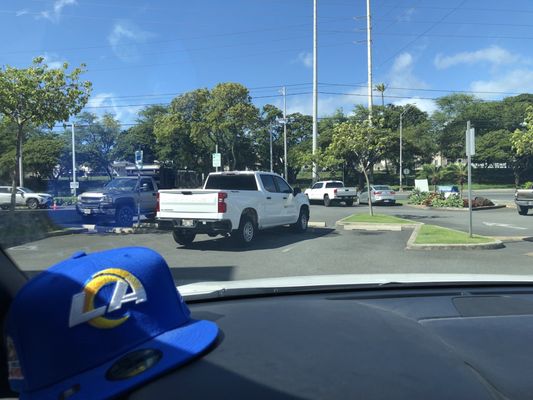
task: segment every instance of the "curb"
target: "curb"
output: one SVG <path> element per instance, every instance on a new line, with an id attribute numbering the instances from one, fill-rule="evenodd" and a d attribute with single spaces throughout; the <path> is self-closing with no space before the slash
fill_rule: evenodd
<path id="1" fill-rule="evenodd" d="M 484 250 L 504 248 L 505 247 L 502 241 L 496 239 L 494 242 L 474 244 L 416 244 L 415 242 L 419 232 L 422 225 L 421 223 L 419 226 L 415 227 L 407 243 L 406 250 Z"/>
<path id="2" fill-rule="evenodd" d="M 408 223 L 404 224 L 398 223 L 371 223 L 353 222 L 349 222 L 341 220 L 337 221 L 336 225 L 344 226 L 344 230 L 355 230 L 378 231 L 401 231 L 405 229 L 403 228 L 410 229 L 414 228 L 421 224 L 417 223 Z"/>
<path id="3" fill-rule="evenodd" d="M 312 221 L 308 222 L 308 227 L 322 228 L 326 227 L 326 222 L 310 222 Z"/>
<path id="4" fill-rule="evenodd" d="M 406 206 L 417 209 L 425 210 L 446 211 L 459 211 L 468 212 L 469 209 L 464 207 L 463 208 L 445 207 L 435 207 L 415 205 L 410 204 L 406 204 Z M 509 207 L 509 205 L 499 204 L 492 206 L 486 206 L 473 208 L 472 211 L 478 211 L 495 209 L 499 209 Z"/>
<path id="5" fill-rule="evenodd" d="M 53 237 L 64 236 L 72 234 L 76 234 L 83 233 L 88 231 L 88 229 L 84 228 L 67 228 L 65 229 L 48 232 L 45 237 Z"/>

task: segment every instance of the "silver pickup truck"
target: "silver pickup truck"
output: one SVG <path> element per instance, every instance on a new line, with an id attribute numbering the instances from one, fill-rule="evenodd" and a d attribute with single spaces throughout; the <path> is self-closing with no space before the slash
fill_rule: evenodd
<path id="1" fill-rule="evenodd" d="M 138 177 L 121 177 L 113 179 L 101 189 L 83 193 L 78 196 L 77 211 L 82 217 L 83 223 L 95 223 L 98 218 L 102 218 L 114 220 L 118 226 L 131 226 L 140 205 L 140 213 L 148 217 L 154 217 L 157 203 L 157 192 L 158 188 L 156 183 L 152 177 L 142 176 L 140 179 L 140 186 L 138 186 Z"/>
<path id="2" fill-rule="evenodd" d="M 520 215 L 527 215 L 529 209 L 533 207 L 533 189 L 518 189 L 515 193 L 515 203 L 517 207 L 517 210 Z"/>

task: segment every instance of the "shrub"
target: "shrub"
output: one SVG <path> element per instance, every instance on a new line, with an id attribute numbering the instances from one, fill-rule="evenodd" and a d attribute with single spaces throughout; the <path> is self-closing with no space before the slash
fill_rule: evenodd
<path id="1" fill-rule="evenodd" d="M 63 197 L 57 196 L 59 197 L 54 197 L 54 200 L 57 206 L 63 206 L 77 204 L 77 198 L 72 196 L 68 197 Z"/>
<path id="2" fill-rule="evenodd" d="M 523 188 L 526 189 L 533 189 L 533 182 L 529 181 L 528 181 L 524 183 Z"/>

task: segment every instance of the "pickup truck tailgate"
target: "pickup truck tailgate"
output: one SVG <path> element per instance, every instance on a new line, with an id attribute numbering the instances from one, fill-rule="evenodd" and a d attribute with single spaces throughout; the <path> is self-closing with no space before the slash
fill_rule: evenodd
<path id="1" fill-rule="evenodd" d="M 218 211 L 218 190 L 206 190 L 202 189 L 192 190 L 186 190 L 175 189 L 173 190 L 160 190 L 159 193 L 160 210 L 158 216 L 170 218 L 174 217 L 178 214 L 216 214 Z"/>
<path id="2" fill-rule="evenodd" d="M 517 190 L 516 199 L 519 200 L 533 200 L 533 190 L 525 189 L 523 190 Z"/>

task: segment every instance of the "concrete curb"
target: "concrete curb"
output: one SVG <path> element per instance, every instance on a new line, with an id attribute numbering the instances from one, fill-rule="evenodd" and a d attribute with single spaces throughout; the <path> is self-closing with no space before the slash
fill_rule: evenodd
<path id="1" fill-rule="evenodd" d="M 84 228 L 67 228 L 65 229 L 48 232 L 45 237 L 55 237 L 68 235 L 72 234 L 76 234 L 83 233 L 88 231 L 88 229 Z"/>
<path id="2" fill-rule="evenodd" d="M 406 204 L 406 206 L 417 209 L 425 210 L 448 211 L 459 211 L 468 212 L 468 208 L 464 208 L 444 207 L 436 207 L 424 206 L 418 205 Z M 489 210 L 493 209 L 497 209 L 509 207 L 508 205 L 496 204 L 498 205 L 479 207 L 473 208 L 473 211 Z"/>
<path id="3" fill-rule="evenodd" d="M 351 222 L 346 221 L 342 220 L 337 221 L 336 225 L 344 226 L 344 230 L 355 230 L 378 231 L 401 231 L 407 229 L 411 229 L 421 224 L 418 223 L 408 223 L 404 224 L 398 223 L 373 223 Z"/>
<path id="4" fill-rule="evenodd" d="M 502 241 L 496 239 L 494 242 L 474 244 L 416 244 L 415 242 L 422 225 L 421 223 L 419 226 L 415 227 L 407 243 L 406 250 L 482 250 L 497 249 L 505 247 Z"/>
<path id="5" fill-rule="evenodd" d="M 326 227 L 326 222 L 310 222 L 312 221 L 308 222 L 308 227 L 322 228 Z"/>

